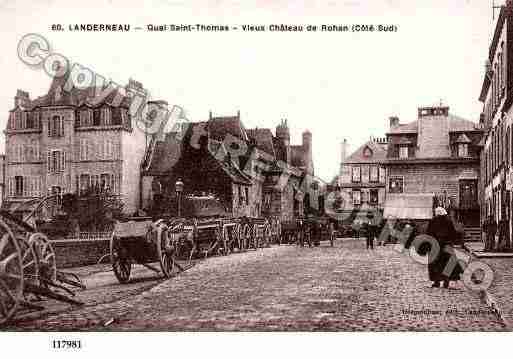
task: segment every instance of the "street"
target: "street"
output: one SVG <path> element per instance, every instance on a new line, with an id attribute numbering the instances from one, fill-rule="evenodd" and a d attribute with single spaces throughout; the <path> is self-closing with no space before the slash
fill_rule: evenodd
<path id="1" fill-rule="evenodd" d="M 137 266 L 136 280 L 126 286 L 119 285 L 106 265 L 98 272 L 86 273 L 84 278 L 89 289 L 77 295 L 86 302 L 86 307 L 74 308 L 64 305 L 54 307 L 51 313 L 22 319 L 9 325 L 7 330 L 96 330 L 121 331 L 125 330 L 206 331 L 222 330 L 277 331 L 494 331 L 506 329 L 496 315 L 490 312 L 477 293 L 465 289 L 462 283 L 452 284 L 452 289 L 431 288 L 426 268 L 405 255 L 394 251 L 391 245 L 384 247 L 378 246 L 372 251 L 366 250 L 364 240 L 338 239 L 333 248 L 324 242 L 318 247 L 277 246 L 244 253 L 208 258 L 182 274 L 168 280 L 157 279 L 154 274 Z"/>

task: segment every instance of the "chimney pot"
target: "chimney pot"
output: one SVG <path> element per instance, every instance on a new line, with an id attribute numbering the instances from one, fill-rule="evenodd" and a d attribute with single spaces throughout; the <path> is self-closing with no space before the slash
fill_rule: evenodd
<path id="1" fill-rule="evenodd" d="M 389 116 L 390 128 L 392 129 L 398 126 L 399 124 L 399 118 L 396 116 L 391 116 L 390 118 Z"/>

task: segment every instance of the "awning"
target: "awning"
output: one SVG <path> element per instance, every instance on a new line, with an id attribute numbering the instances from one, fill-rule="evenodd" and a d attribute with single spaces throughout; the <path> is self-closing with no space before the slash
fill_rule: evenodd
<path id="1" fill-rule="evenodd" d="M 387 198 L 385 202 L 384 215 L 385 218 L 410 219 L 431 219 L 433 215 L 433 203 L 434 193 L 424 193 L 422 194 L 387 194 Z"/>

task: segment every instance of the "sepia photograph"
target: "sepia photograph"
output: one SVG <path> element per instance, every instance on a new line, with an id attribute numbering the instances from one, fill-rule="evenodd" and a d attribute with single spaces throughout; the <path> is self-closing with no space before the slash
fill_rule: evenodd
<path id="1" fill-rule="evenodd" d="M 404 0 L 204 1 L 159 0 L 132 2 L 117 0 L 63 1 L 0 0 L 0 115 L 0 339 L 0 354 L 13 338 L 29 343 L 41 334 L 43 352 L 83 353 L 94 345 L 91 336 L 100 333 L 128 350 L 154 335 L 197 350 L 228 346 L 239 338 L 255 348 L 247 357 L 279 345 L 279 335 L 295 350 L 289 356 L 320 356 L 322 352 L 300 353 L 302 344 L 354 339 L 363 348 L 376 338 L 381 348 L 394 333 L 405 341 L 417 334 L 446 337 L 449 343 L 457 331 L 469 335 L 466 349 L 486 332 L 502 336 L 513 330 L 513 0 L 408 1 Z M 198 355 L 183 348 L 179 355 Z"/>

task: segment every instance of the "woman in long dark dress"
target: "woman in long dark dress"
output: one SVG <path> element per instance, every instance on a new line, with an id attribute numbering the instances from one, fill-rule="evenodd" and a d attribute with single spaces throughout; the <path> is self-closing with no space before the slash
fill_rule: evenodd
<path id="1" fill-rule="evenodd" d="M 446 211 L 441 207 L 435 208 L 435 217 L 429 223 L 426 234 L 434 238 L 438 244 L 440 250 L 431 250 L 428 257 L 429 261 L 428 268 L 429 278 L 433 283 L 432 287 L 439 287 L 442 281 L 445 288 L 449 288 L 449 281 L 459 280 L 462 271 L 459 264 L 454 265 L 456 258 L 455 256 L 452 263 L 450 258 L 456 255 L 452 245 L 457 242 L 458 235 L 453 224 Z"/>

